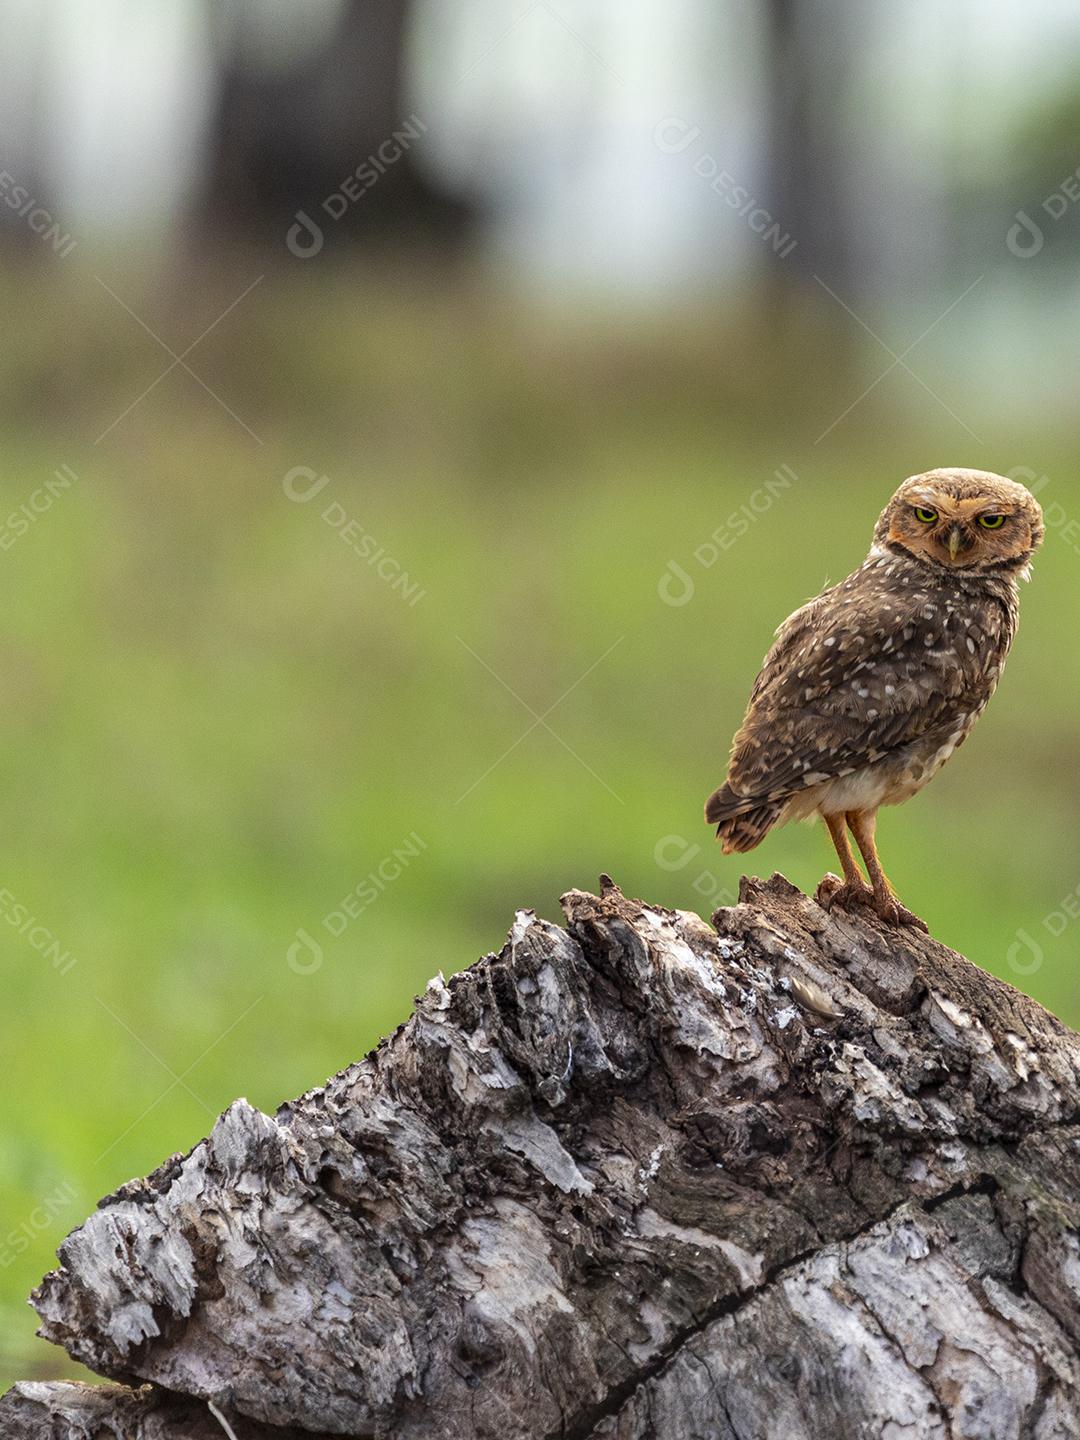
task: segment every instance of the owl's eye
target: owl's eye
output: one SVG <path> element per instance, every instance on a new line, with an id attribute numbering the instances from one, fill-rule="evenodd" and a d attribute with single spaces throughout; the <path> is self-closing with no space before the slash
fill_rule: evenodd
<path id="1" fill-rule="evenodd" d="M 993 530 L 1001 528 L 1005 522 L 1006 516 L 1003 514 L 980 515 L 978 523 L 984 528 Z"/>
<path id="2" fill-rule="evenodd" d="M 922 523 L 927 524 L 931 524 L 937 521 L 938 517 L 938 512 L 930 508 L 914 507 L 914 512 L 917 519 Z"/>

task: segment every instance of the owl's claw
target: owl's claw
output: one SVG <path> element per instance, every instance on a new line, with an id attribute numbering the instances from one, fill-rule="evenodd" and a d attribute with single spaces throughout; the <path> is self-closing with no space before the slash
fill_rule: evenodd
<path id="1" fill-rule="evenodd" d="M 927 924 L 919 917 L 902 905 L 891 894 L 883 897 L 872 896 L 871 905 L 877 915 L 888 924 L 899 927 L 910 927 L 929 933 Z"/>
<path id="2" fill-rule="evenodd" d="M 863 882 L 844 882 L 837 876 L 830 873 L 823 878 L 815 893 L 815 901 L 827 912 L 835 908 L 849 910 L 858 906 L 872 906 L 874 902 L 873 891 Z"/>
<path id="3" fill-rule="evenodd" d="M 870 909 L 887 924 L 897 927 L 912 927 L 928 933 L 928 927 L 923 920 L 905 907 L 890 893 L 879 894 L 863 882 L 845 882 L 831 872 L 825 876 L 815 892 L 815 900 L 827 913 L 835 908 L 849 911 L 860 906 Z"/>

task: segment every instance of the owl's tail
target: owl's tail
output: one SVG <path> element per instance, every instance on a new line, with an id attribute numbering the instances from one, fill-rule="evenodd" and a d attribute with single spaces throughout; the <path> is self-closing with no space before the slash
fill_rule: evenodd
<path id="1" fill-rule="evenodd" d="M 724 854 L 749 851 L 757 846 L 779 818 L 783 802 L 777 801 L 756 802 L 745 796 L 738 796 L 726 782 L 706 800 L 705 813 L 706 823 L 717 823 L 717 836 L 721 841 Z"/>

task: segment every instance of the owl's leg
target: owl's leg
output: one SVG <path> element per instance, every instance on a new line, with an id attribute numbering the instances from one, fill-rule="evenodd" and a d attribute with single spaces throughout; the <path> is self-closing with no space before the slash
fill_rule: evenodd
<path id="1" fill-rule="evenodd" d="M 826 911 L 834 906 L 847 908 L 854 904 L 870 904 L 873 899 L 873 893 L 861 874 L 852 853 L 845 825 L 845 817 L 841 814 L 823 814 L 827 826 L 843 870 L 844 882 L 831 875 L 824 877 L 815 894 L 815 899 Z"/>
<path id="2" fill-rule="evenodd" d="M 887 922 L 894 925 L 906 925 L 927 930 L 926 924 L 912 912 L 900 904 L 880 864 L 875 844 L 876 810 L 848 812 L 846 819 L 862 855 L 873 890 L 873 907 L 878 915 Z"/>

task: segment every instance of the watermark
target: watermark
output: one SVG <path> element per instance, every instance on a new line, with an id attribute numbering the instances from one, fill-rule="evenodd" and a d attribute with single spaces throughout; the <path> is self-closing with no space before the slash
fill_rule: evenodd
<path id="1" fill-rule="evenodd" d="M 653 131 L 653 142 L 662 153 L 673 155 L 686 154 L 693 146 L 696 155 L 691 168 L 725 204 L 743 218 L 751 231 L 772 247 L 773 253 L 785 259 L 796 247 L 797 242 L 782 227 L 780 223 L 752 192 L 737 183 L 733 176 L 722 167 L 715 157 L 698 145 L 702 135 L 701 128 L 677 116 L 668 116 L 658 122 Z"/>
<path id="2" fill-rule="evenodd" d="M 1048 503 L 1041 502 L 1044 522 L 1047 532 L 1058 534 L 1075 553 L 1080 555 L 1080 523 L 1070 517 L 1063 507 L 1056 500 Z M 1038 475 L 1029 467 L 1019 466 L 1007 471 L 1007 478 L 1023 483 L 1032 494 L 1037 496 L 1052 482 L 1046 474 Z"/>
<path id="3" fill-rule="evenodd" d="M 336 223 L 377 184 L 382 177 L 407 154 L 410 148 L 427 130 L 426 124 L 413 113 L 381 145 L 342 180 L 338 188 L 323 199 L 319 208 L 323 216 Z M 322 225 L 302 209 L 295 213 L 295 221 L 286 234 L 286 245 L 292 254 L 302 259 L 313 258 L 323 250 L 325 237 Z"/>
<path id="4" fill-rule="evenodd" d="M 58 973 L 65 975 L 76 965 L 76 958 L 65 949 L 52 931 L 44 924 L 6 888 L 0 888 L 0 918 L 14 928 L 34 950 L 46 958 Z"/>
<path id="5" fill-rule="evenodd" d="M 353 920 L 358 919 L 429 846 L 416 831 L 409 833 L 402 842 L 338 902 L 338 907 L 329 911 L 322 917 L 318 928 L 334 939 L 340 938 Z M 303 975 L 312 974 L 320 968 L 324 959 L 324 948 L 321 942 L 306 929 L 298 928 L 294 942 L 288 948 L 286 956 L 288 965 L 295 973 Z"/>
<path id="6" fill-rule="evenodd" d="M 1015 212 L 1014 222 L 1006 232 L 1005 243 L 1011 253 L 1021 259 L 1032 258 L 1040 253 L 1045 243 L 1045 233 L 1042 225 L 1023 209 Z M 1061 181 L 1058 187 L 1040 203 L 1040 212 L 1053 224 L 1059 222 L 1080 200 L 1080 166 Z"/>
<path id="7" fill-rule="evenodd" d="M 79 477 L 70 467 L 65 465 L 60 467 L 39 487 L 34 490 L 17 508 L 4 518 L 0 518 L 0 550 L 10 550 L 53 506 L 61 495 L 70 489 Z"/>
<path id="8" fill-rule="evenodd" d="M 693 864 L 702 851 L 701 845 L 675 833 L 658 839 L 654 848 L 654 860 L 659 869 L 669 872 L 682 871 Z M 715 908 L 736 905 L 737 896 L 721 885 L 716 876 L 706 869 L 702 869 L 691 882 L 692 888 Z"/>
<path id="9" fill-rule="evenodd" d="M 15 177 L 6 171 L 0 171 L 0 201 L 26 221 L 29 228 L 45 242 L 51 244 L 54 253 L 65 259 L 77 245 L 75 239 L 63 231 L 59 223 L 49 210 L 38 202 L 30 191 L 16 181 Z"/>
<path id="10" fill-rule="evenodd" d="M 1041 968 L 1045 958 L 1045 953 L 1039 939 L 1021 926 L 1015 933 L 1015 938 L 1006 951 L 1006 962 L 1014 973 L 1029 977 Z M 1041 933 L 1053 940 L 1060 938 L 1074 921 L 1080 919 L 1080 883 L 1062 899 L 1058 906 L 1043 917 L 1038 928 Z"/>
<path id="11" fill-rule="evenodd" d="M 412 608 L 428 593 L 403 568 L 397 560 L 337 501 L 332 501 L 320 513 L 320 517 L 358 557 L 366 563 Z M 307 505 L 330 484 L 330 477 L 305 466 L 297 466 L 288 471 L 283 478 L 283 491 L 292 503 Z"/>
<path id="12" fill-rule="evenodd" d="M 48 1229 L 55 1217 L 70 1205 L 76 1197 L 76 1190 L 70 1183 L 64 1182 L 50 1195 L 43 1198 L 24 1221 L 0 1239 L 0 1269 L 5 1269 L 29 1249 L 36 1236 Z"/>
<path id="13" fill-rule="evenodd" d="M 1014 224 L 1007 230 L 1005 241 L 1007 248 L 1020 259 L 1033 258 L 1041 251 L 1045 242 L 1042 228 L 1023 210 L 1018 210 L 1015 215 Z"/>
<path id="14" fill-rule="evenodd" d="M 707 570 L 742 537 L 748 532 L 755 523 L 773 507 L 779 497 L 797 482 L 798 476 L 788 465 L 781 465 L 764 484 L 752 491 L 744 503 L 721 523 L 693 553 L 693 561 L 701 568 Z M 659 579 L 657 587 L 659 597 L 664 604 L 678 609 L 692 601 L 696 589 L 693 577 L 678 561 L 671 560 Z"/>

